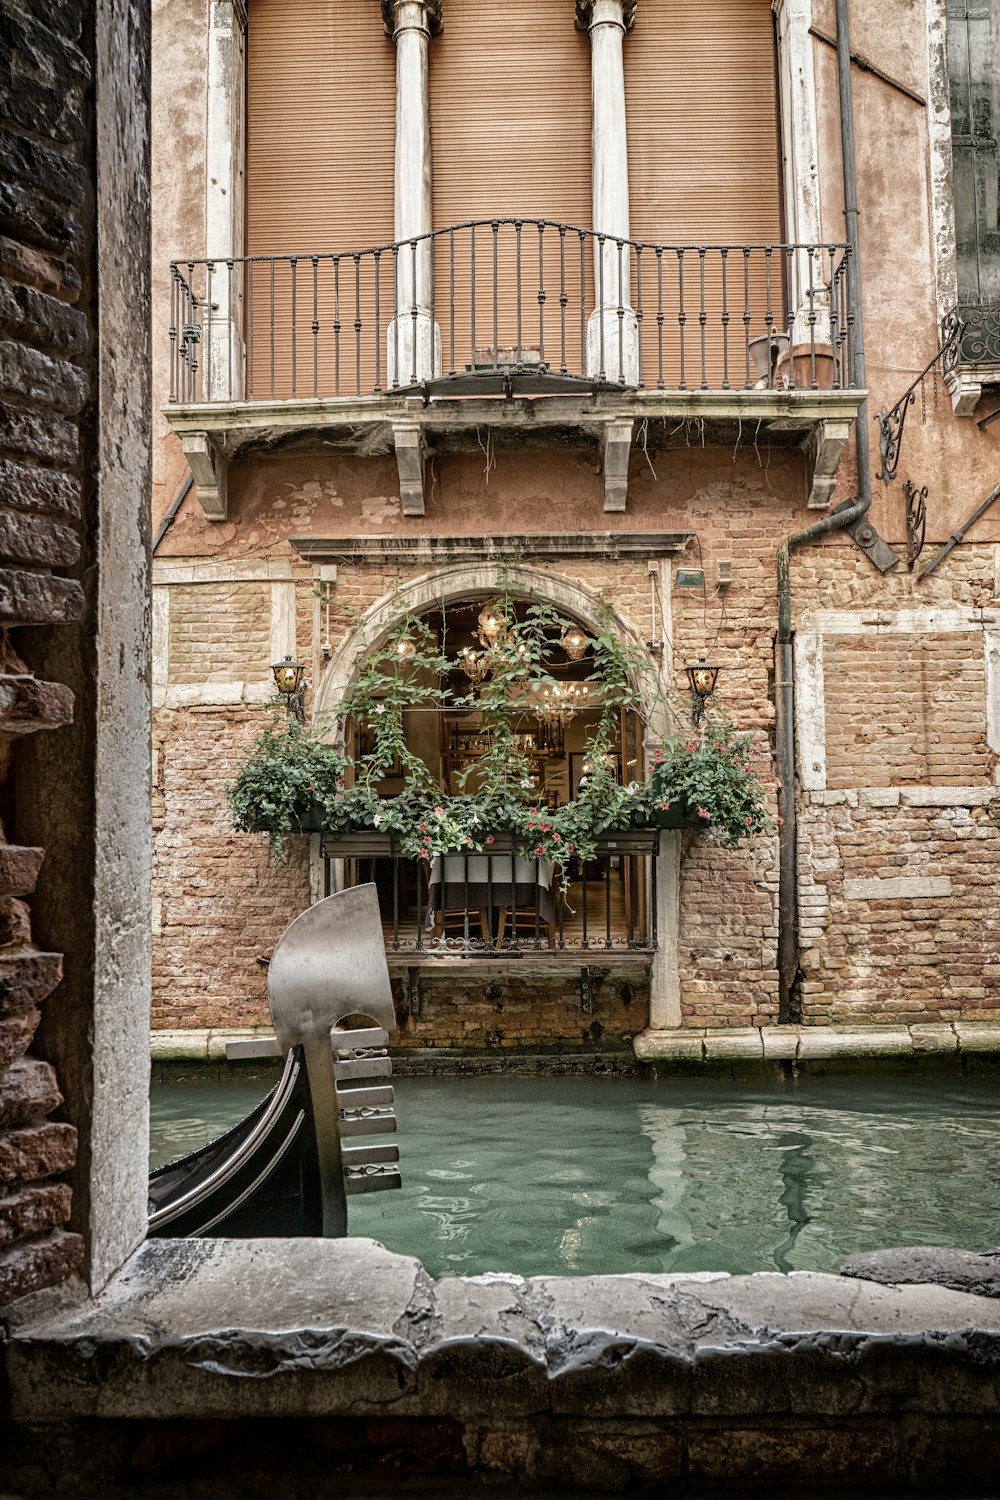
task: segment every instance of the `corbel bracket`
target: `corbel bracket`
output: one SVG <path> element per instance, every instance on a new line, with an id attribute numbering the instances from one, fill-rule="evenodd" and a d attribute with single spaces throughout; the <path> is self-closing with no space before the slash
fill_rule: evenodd
<path id="1" fill-rule="evenodd" d="M 424 481 L 427 452 L 426 441 L 421 427 L 415 423 L 392 423 L 392 432 L 398 470 L 403 515 L 420 516 L 425 515 Z"/>
<path id="2" fill-rule="evenodd" d="M 614 419 L 605 423 L 601 437 L 601 452 L 604 477 L 604 512 L 625 512 L 627 502 L 628 474 L 633 432 L 632 420 Z"/>
<path id="3" fill-rule="evenodd" d="M 186 432 L 181 434 L 182 449 L 189 463 L 197 490 L 198 498 L 207 519 L 214 521 L 225 521 L 227 516 L 228 482 L 228 463 L 207 432 Z"/>
<path id="4" fill-rule="evenodd" d="M 809 509 L 827 509 L 835 485 L 836 476 L 843 450 L 851 430 L 851 423 L 844 421 L 820 421 L 813 427 L 805 443 L 808 462 L 811 473 L 810 490 L 807 504 Z"/>

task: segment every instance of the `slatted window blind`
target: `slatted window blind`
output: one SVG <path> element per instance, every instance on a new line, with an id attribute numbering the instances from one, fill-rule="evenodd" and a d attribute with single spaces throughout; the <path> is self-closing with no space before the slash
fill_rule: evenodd
<path id="1" fill-rule="evenodd" d="M 395 116 L 395 48 L 385 35 L 376 0 L 251 0 L 248 22 L 247 132 L 247 246 L 249 255 L 349 251 L 392 241 Z M 372 259 L 312 262 L 307 256 L 295 262 L 255 263 L 246 290 L 253 314 L 248 330 L 248 356 L 253 396 L 281 396 L 365 392 L 374 385 L 377 348 L 385 383 L 384 351 L 375 335 L 376 272 Z M 383 326 L 392 296 L 392 267 L 383 261 L 377 280 Z"/>

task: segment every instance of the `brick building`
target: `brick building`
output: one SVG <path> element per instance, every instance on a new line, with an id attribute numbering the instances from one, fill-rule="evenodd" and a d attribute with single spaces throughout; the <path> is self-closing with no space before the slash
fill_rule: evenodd
<path id="1" fill-rule="evenodd" d="M 270 664 L 289 654 L 307 665 L 309 716 L 332 716 L 361 659 L 405 611 L 475 635 L 475 614 L 501 590 L 550 602 L 587 632 L 606 616 L 685 712 L 684 664 L 708 651 L 721 666 L 717 700 L 754 741 L 783 819 L 782 832 L 731 852 L 694 833 L 662 831 L 656 853 L 606 853 L 590 874 L 597 942 L 580 943 L 581 871 L 574 872 L 572 934 L 490 962 L 423 952 L 419 876 L 403 881 L 405 939 L 391 952 L 404 1046 L 615 1046 L 675 1033 L 766 1033 L 775 1024 L 936 1027 L 992 1020 L 997 1004 L 1000 701 L 999 508 L 987 508 L 939 563 L 935 554 L 993 491 L 1000 428 L 995 137 L 997 10 L 858 6 L 848 66 L 826 1 L 511 0 L 502 7 L 434 0 L 163 0 L 154 28 L 154 1029 L 252 1027 L 266 1022 L 263 959 L 285 924 L 330 882 L 385 872 L 316 834 L 275 867 L 261 835 L 233 834 L 223 792 L 273 693 Z M 552 799 L 573 795 L 585 715 L 538 774 Z M 676 723 L 669 716 L 622 733 L 621 760 L 630 775 Z M 462 726 L 443 721 L 428 753 L 447 787 Z M 636 930 L 623 931 L 621 892 L 641 907 Z"/>

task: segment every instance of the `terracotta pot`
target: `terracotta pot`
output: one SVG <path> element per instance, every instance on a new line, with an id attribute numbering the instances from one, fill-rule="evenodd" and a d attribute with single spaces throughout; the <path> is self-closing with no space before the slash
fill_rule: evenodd
<path id="1" fill-rule="evenodd" d="M 827 390 L 833 388 L 835 371 L 834 351 L 831 345 L 802 343 L 794 346 L 790 354 L 786 349 L 778 357 L 775 363 L 774 385 L 778 388 L 791 388 L 794 369 L 794 389 L 809 390 L 815 388 Z"/>

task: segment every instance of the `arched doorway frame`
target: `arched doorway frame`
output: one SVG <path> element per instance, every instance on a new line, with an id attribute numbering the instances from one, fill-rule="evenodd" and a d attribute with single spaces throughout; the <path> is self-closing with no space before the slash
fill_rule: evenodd
<path id="1" fill-rule="evenodd" d="M 652 712 L 645 726 L 645 748 L 650 749 L 681 727 L 674 720 L 666 693 L 668 682 L 664 666 L 648 657 L 646 645 L 628 622 L 598 592 L 575 580 L 528 563 L 507 561 L 444 566 L 409 579 L 375 601 L 337 647 L 318 685 L 313 711 L 314 722 L 328 727 L 332 739 L 341 732 L 337 719 L 338 707 L 358 674 L 366 654 L 386 640 L 403 615 L 415 615 L 480 594 L 510 593 L 516 598 L 542 599 L 572 616 L 585 628 L 596 631 L 610 622 L 624 644 L 641 652 L 641 659 L 650 663 L 638 686 L 647 690 Z M 657 1030 L 681 1025 L 678 955 L 681 834 L 664 829 L 660 836 L 656 889 L 659 946 L 650 971 L 650 1029 Z M 311 878 L 315 900 L 322 894 L 322 876 L 318 836 L 312 839 Z M 669 649 L 661 660 L 669 660 Z"/>
<path id="2" fill-rule="evenodd" d="M 334 652 L 319 683 L 314 704 L 314 719 L 319 727 L 328 722 L 332 731 L 339 705 L 358 674 L 366 654 L 386 640 L 403 615 L 416 615 L 481 594 L 509 593 L 515 598 L 541 599 L 575 618 L 584 628 L 596 632 L 610 622 L 624 645 L 648 658 L 646 646 L 633 628 L 598 592 L 577 581 L 528 563 L 457 564 L 429 571 L 403 583 L 372 604 Z M 652 708 L 644 732 L 647 743 L 658 743 L 676 730 L 666 697 L 667 679 L 661 667 L 651 660 L 637 687 L 646 691 Z"/>

